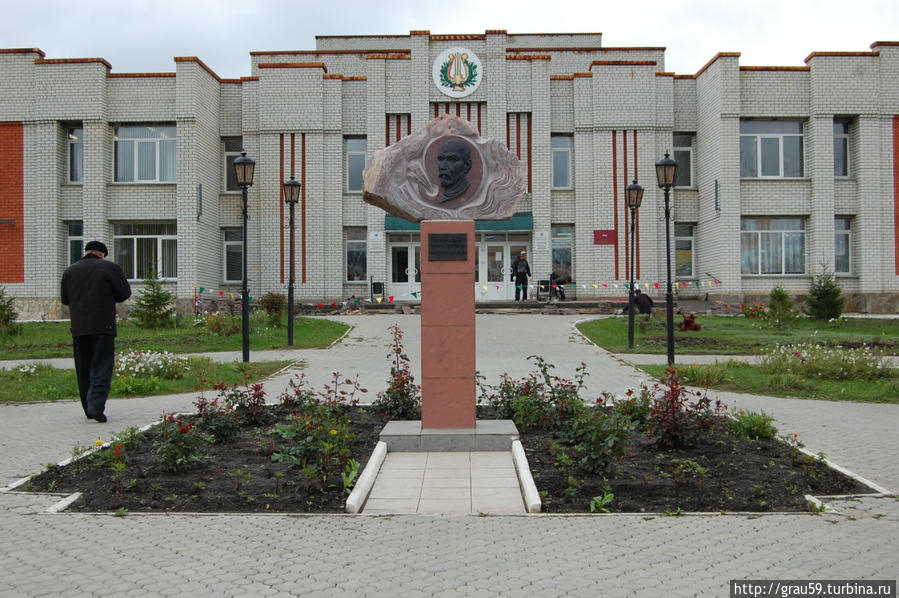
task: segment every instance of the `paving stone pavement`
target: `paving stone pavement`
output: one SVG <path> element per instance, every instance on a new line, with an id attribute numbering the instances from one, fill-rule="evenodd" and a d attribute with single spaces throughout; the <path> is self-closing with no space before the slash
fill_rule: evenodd
<path id="1" fill-rule="evenodd" d="M 42 513 L 59 497 L 0 492 L 0 596 L 563 596 L 727 596 L 729 579 L 896 579 L 899 575 L 899 501 L 891 497 L 831 501 L 839 513 L 820 515 L 725 515 L 666 517 L 651 515 L 557 516 L 187 515 L 106 515 Z M 773 414 L 782 432 L 796 431 L 809 448 L 891 490 L 899 489 L 899 436 L 895 432 L 899 406 L 782 399 L 721 393 L 723 400 Z M 75 444 L 86 445 L 126 427 L 150 423 L 164 411 L 191 410 L 194 394 L 110 401 L 106 426 L 85 420 L 77 402 L 0 407 L 0 485 L 38 471 L 47 463 L 66 459 Z M 646 378 L 622 360 L 586 343 L 571 327 L 578 316 L 478 315 L 478 368 L 491 381 L 504 371 L 518 377 L 533 369 L 524 358 L 538 352 L 557 365 L 555 373 L 569 378 L 582 360 L 588 365 L 587 397 L 607 389 L 618 393 Z M 416 316 L 362 316 L 346 319 L 356 326 L 342 343 L 327 351 L 290 352 L 304 361 L 313 381 L 326 380 L 333 369 L 359 377 L 369 388 L 368 401 L 385 386 L 387 326 L 396 320 L 403 328 L 410 357 L 418 354 Z M 289 372 L 266 383 L 267 394 L 273 398 L 287 383 Z"/>

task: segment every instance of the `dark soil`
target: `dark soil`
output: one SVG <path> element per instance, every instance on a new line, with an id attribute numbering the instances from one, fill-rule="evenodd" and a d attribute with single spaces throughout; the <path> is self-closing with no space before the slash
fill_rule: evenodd
<path id="1" fill-rule="evenodd" d="M 644 436 L 632 436 L 630 452 L 618 466 L 620 474 L 591 475 L 574 465 L 558 467 L 560 450 L 576 461 L 573 451 L 550 433 L 521 433 L 521 438 L 537 488 L 543 495 L 543 512 L 588 512 L 592 498 L 609 491 L 615 497 L 609 505 L 610 511 L 677 513 L 681 511 L 806 511 L 805 493 L 820 496 L 871 492 L 865 487 L 779 441 L 750 441 L 713 431 L 698 447 L 660 452 Z M 136 445 L 127 449 L 127 471 L 118 476 L 96 454 L 63 467 L 53 467 L 33 478 L 25 488 L 30 491 L 66 493 L 80 491 L 83 495 L 69 509 L 90 512 L 274 512 L 343 512 L 346 498 L 339 472 L 324 481 L 274 461 L 261 447 L 269 437 L 256 426 L 244 426 L 237 441 L 206 446 L 204 459 L 172 474 L 159 468 L 153 448 L 155 428 L 143 434 Z M 348 415 L 355 438 L 351 453 L 363 469 L 388 418 L 367 407 L 351 407 Z M 708 471 L 703 476 L 690 471 L 675 483 L 678 465 L 688 470 L 691 460 Z M 276 406 L 265 429 L 287 415 Z M 479 416 L 490 417 L 488 412 L 480 407 Z"/>

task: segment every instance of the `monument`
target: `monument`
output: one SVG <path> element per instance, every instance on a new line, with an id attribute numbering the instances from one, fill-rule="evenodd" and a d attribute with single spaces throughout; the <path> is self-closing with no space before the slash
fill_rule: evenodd
<path id="1" fill-rule="evenodd" d="M 422 422 L 391 422 L 382 434 L 382 438 L 394 431 L 400 431 L 407 435 L 407 450 L 492 450 L 488 445 L 498 429 L 496 422 L 478 422 L 476 418 L 476 341 L 474 292 L 476 256 L 475 247 L 475 220 L 505 220 L 512 217 L 526 186 L 526 166 L 499 141 L 482 138 L 469 122 L 456 116 L 445 115 L 427 123 L 421 130 L 376 153 L 364 173 L 363 200 L 390 213 L 421 225 L 421 318 Z M 416 425 L 421 437 L 414 440 Z"/>

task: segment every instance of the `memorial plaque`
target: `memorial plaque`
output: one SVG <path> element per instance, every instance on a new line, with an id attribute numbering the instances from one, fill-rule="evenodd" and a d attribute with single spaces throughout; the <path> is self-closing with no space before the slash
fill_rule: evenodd
<path id="1" fill-rule="evenodd" d="M 428 257 L 430 261 L 466 261 L 468 244 L 467 235 L 463 233 L 457 233 L 435 234 L 433 233 L 428 236 Z"/>

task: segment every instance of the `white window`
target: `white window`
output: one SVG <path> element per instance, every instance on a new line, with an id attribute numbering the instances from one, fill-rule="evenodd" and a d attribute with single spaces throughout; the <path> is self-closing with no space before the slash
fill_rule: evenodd
<path id="1" fill-rule="evenodd" d="M 849 123 L 844 121 L 835 121 L 833 126 L 834 140 L 834 177 L 845 177 L 849 177 Z"/>
<path id="2" fill-rule="evenodd" d="M 693 236 L 694 232 L 694 225 L 690 224 L 674 224 L 675 242 L 676 267 L 675 272 L 677 278 L 694 278 L 694 266 L 693 262 L 694 254 L 694 240 Z"/>
<path id="3" fill-rule="evenodd" d="M 83 127 L 72 127 L 67 129 L 68 178 L 68 182 L 79 183 L 83 182 Z"/>
<path id="4" fill-rule="evenodd" d="M 805 270 L 805 221 L 801 218 L 788 218 L 742 218 L 741 223 L 741 273 L 745 275 L 774 275 L 803 274 Z"/>
<path id="5" fill-rule="evenodd" d="M 804 172 L 802 123 L 795 121 L 778 121 L 744 120 L 740 122 L 740 178 L 801 178 Z"/>
<path id="6" fill-rule="evenodd" d="M 691 134 L 675 134 L 673 137 L 673 158 L 678 165 L 676 173 L 675 187 L 688 188 L 693 188 L 693 140 L 694 136 Z"/>
<path id="7" fill-rule="evenodd" d="M 171 125 L 151 125 L 147 126 L 118 126 L 114 128 L 115 151 L 114 156 L 114 182 L 149 183 L 167 183 L 174 182 L 176 177 L 175 168 L 176 126 Z"/>
<path id="8" fill-rule="evenodd" d="M 835 217 L 834 262 L 834 272 L 840 274 L 848 274 L 852 272 L 851 251 L 852 240 L 851 235 L 851 218 Z"/>
<path id="9" fill-rule="evenodd" d="M 236 158 L 240 157 L 243 147 L 242 138 L 239 137 L 235 138 L 228 138 L 223 140 L 223 151 L 224 161 L 223 165 L 224 175 L 224 186 L 225 192 L 240 192 L 241 189 L 237 182 L 236 176 L 233 165 Z"/>
<path id="10" fill-rule="evenodd" d="M 243 247 L 242 228 L 225 228 L 223 232 L 223 280 L 228 283 L 241 282 L 243 277 Z"/>
<path id="11" fill-rule="evenodd" d="M 345 179 L 346 191 L 349 193 L 361 193 L 363 189 L 363 173 L 365 166 L 367 140 L 364 138 L 349 138 L 348 136 L 345 140 Z"/>
<path id="12" fill-rule="evenodd" d="M 346 228 L 346 281 L 351 282 L 367 281 L 367 233 L 365 228 Z"/>
<path id="13" fill-rule="evenodd" d="M 70 265 L 79 260 L 84 254 L 84 248 L 83 227 L 81 222 L 72 222 L 67 225 L 68 247 L 68 262 Z"/>
<path id="14" fill-rule="evenodd" d="M 565 135 L 553 135 L 551 138 L 552 154 L 552 189 L 569 189 L 573 188 L 572 179 L 572 137 Z"/>
<path id="15" fill-rule="evenodd" d="M 177 278 L 177 246 L 176 225 L 173 221 L 166 223 L 124 223 L 115 225 L 114 240 L 114 252 L 115 262 L 120 265 L 129 280 L 146 279 L 154 269 L 160 279 L 172 280 Z"/>

